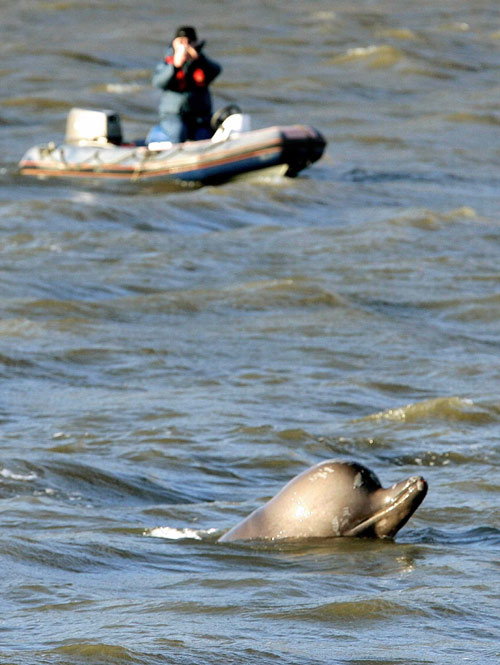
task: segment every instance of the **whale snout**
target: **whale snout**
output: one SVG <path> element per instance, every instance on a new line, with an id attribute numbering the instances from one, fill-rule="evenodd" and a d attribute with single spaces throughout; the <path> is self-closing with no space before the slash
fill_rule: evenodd
<path id="1" fill-rule="evenodd" d="M 390 495 L 386 498 L 389 502 L 393 501 L 397 501 L 400 497 L 404 497 L 406 495 L 410 496 L 416 494 L 423 494 L 422 501 L 428 489 L 428 485 L 424 477 L 420 476 L 411 476 L 406 480 L 396 484 L 388 492 L 394 491 L 392 498 Z"/>
<path id="2" fill-rule="evenodd" d="M 343 535 L 350 536 L 392 538 L 407 522 L 425 498 L 428 487 L 426 480 L 421 476 L 413 476 L 387 489 L 380 488 L 375 494 L 371 512 L 355 525 L 346 531 Z"/>
<path id="3" fill-rule="evenodd" d="M 373 529 L 376 536 L 382 538 L 391 538 L 403 527 L 420 505 L 426 496 L 428 489 L 427 481 L 421 476 L 413 476 L 397 484 L 385 491 L 386 495 L 385 500 L 385 509 L 380 510 L 374 517 Z"/>

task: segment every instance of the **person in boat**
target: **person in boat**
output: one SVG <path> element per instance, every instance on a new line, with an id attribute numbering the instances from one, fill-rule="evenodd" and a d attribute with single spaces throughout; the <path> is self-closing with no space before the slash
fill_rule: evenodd
<path id="1" fill-rule="evenodd" d="M 212 102 L 208 85 L 221 73 L 221 66 L 205 56 L 203 52 L 204 42 L 198 41 L 196 30 L 190 26 L 182 26 L 177 31 L 163 62 L 158 64 L 152 78 L 153 85 L 163 90 L 159 109 L 160 123 L 150 131 L 147 142 L 166 141 L 176 143 L 188 140 L 199 140 L 209 138 L 212 134 L 210 123 L 212 112 Z"/>

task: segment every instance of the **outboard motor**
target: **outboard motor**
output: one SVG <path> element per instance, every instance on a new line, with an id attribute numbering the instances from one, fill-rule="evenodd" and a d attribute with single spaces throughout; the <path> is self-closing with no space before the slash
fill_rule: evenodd
<path id="1" fill-rule="evenodd" d="M 84 146 L 103 145 L 107 144 L 120 145 L 122 142 L 122 133 L 119 115 L 115 112 L 110 110 L 101 110 L 97 111 L 93 110 L 77 108 L 72 108 L 67 117 L 65 141 L 69 144 Z"/>
<path id="2" fill-rule="evenodd" d="M 251 130 L 250 118 L 247 114 L 243 114 L 240 108 L 235 104 L 231 104 L 220 109 L 213 114 L 211 121 L 211 125 L 214 132 L 211 140 L 214 142 L 224 141 L 231 135 L 239 134 Z"/>

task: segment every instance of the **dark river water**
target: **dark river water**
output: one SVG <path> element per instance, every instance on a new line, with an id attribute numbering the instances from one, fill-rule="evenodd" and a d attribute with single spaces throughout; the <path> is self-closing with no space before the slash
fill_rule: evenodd
<path id="1" fill-rule="evenodd" d="M 1 603 L 0 662 L 7 665 L 321 664 L 498 663 L 500 658 L 500 211 L 500 12 L 492 0 L 339 0 L 171 3 L 154 0 L 1 0 L 0 185 L 0 522 Z M 216 107 L 235 101 L 250 115 L 254 127 L 303 122 L 319 128 L 329 142 L 324 158 L 296 179 L 276 178 L 199 188 L 36 181 L 16 174 L 17 161 L 32 144 L 63 138 L 66 113 L 75 106 L 118 110 L 127 138 L 142 136 L 155 121 L 159 97 L 149 78 L 176 26 L 193 22 L 207 42 L 206 52 L 225 68 L 213 89 Z M 219 537 L 303 469 L 324 459 L 358 460 L 376 472 L 385 486 L 419 473 L 430 483 L 426 501 L 392 542 L 346 539 L 270 545 L 217 543 Z"/>

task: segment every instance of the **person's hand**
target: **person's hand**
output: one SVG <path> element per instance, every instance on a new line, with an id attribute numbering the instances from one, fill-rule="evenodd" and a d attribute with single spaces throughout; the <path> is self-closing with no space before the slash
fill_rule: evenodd
<path id="1" fill-rule="evenodd" d="M 186 52 L 189 60 L 196 60 L 198 57 L 198 52 L 195 44 L 188 43 L 186 47 Z"/>
<path id="2" fill-rule="evenodd" d="M 183 66 L 188 60 L 194 60 L 198 58 L 198 53 L 195 47 L 189 43 L 187 37 L 178 37 L 173 40 L 172 45 L 174 51 L 173 62 L 174 66 L 178 68 Z"/>

